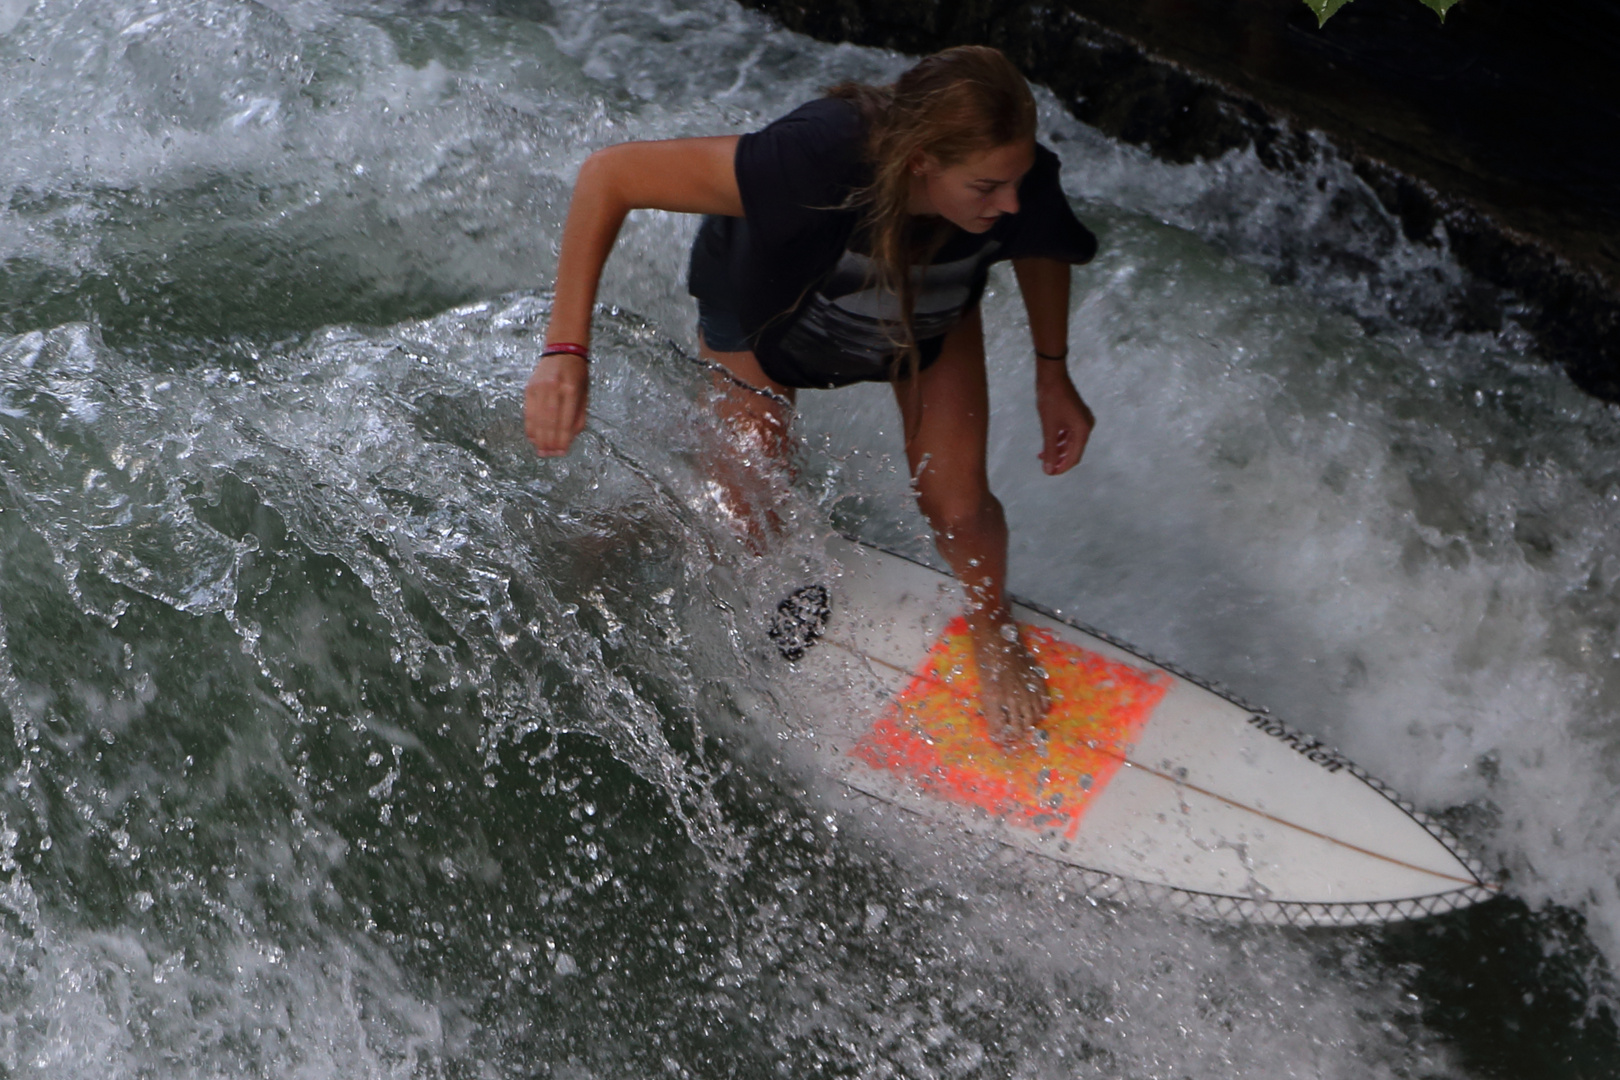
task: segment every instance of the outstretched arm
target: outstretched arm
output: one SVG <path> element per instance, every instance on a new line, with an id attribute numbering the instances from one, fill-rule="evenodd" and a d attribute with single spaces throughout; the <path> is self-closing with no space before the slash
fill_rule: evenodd
<path id="1" fill-rule="evenodd" d="M 551 316 L 545 341 L 589 345 L 591 317 L 601 273 L 627 213 L 634 208 L 732 216 L 744 213 L 733 166 L 737 136 L 624 143 L 592 154 L 580 169 L 564 227 Z M 561 456 L 583 428 L 586 414 L 587 368 L 585 360 L 565 353 L 542 357 L 525 390 L 525 432 L 541 456 Z"/>
<path id="2" fill-rule="evenodd" d="M 1069 378 L 1066 360 L 1037 358 L 1035 362 L 1037 406 L 1043 430 L 1043 447 L 1039 455 L 1047 475 L 1058 475 L 1073 467 L 1080 459 L 1096 421 Z M 1043 258 L 1020 258 L 1012 261 L 1028 316 L 1035 352 L 1050 357 L 1066 357 L 1071 270 L 1067 262 Z"/>

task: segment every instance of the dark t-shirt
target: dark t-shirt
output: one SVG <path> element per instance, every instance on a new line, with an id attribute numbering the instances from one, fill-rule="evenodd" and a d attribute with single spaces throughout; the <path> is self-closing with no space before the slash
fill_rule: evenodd
<path id="1" fill-rule="evenodd" d="M 875 289 L 859 225 L 863 209 L 847 207 L 850 195 L 870 183 L 871 171 L 864 155 L 865 131 L 859 111 L 848 100 L 825 98 L 808 103 L 762 130 L 740 138 L 734 163 L 745 217 L 707 217 L 693 245 L 688 289 L 703 302 L 734 313 L 767 375 L 790 387 L 827 387 L 890 377 L 899 311 L 895 295 Z M 923 364 L 937 358 L 945 335 L 982 296 L 990 263 L 1012 258 L 1045 257 L 1073 263 L 1089 262 L 1096 250 L 1096 238 L 1074 216 L 1060 185 L 1058 159 L 1037 143 L 1034 165 L 1019 185 L 1019 213 L 1004 216 L 986 233 L 975 234 L 953 227 L 926 267 L 913 268 L 917 283 L 912 324 Z"/>

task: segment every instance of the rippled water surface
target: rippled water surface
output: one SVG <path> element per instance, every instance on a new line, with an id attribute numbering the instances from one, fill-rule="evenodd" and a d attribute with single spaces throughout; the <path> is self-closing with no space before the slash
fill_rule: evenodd
<path id="1" fill-rule="evenodd" d="M 0 1075 L 59 1077 L 1048 1077 L 1592 1077 L 1620 1072 L 1610 999 L 1620 940 L 1615 792 L 1620 750 L 1620 418 L 1541 363 L 1512 322 L 1513 299 L 1482 294 L 1435 243 L 1408 240 L 1330 152 L 1280 178 L 1242 154 L 1186 168 L 1158 164 L 1045 107 L 1042 129 L 1103 252 L 1075 276 L 1074 371 L 1101 422 L 1084 466 L 1058 480 L 1040 476 L 1025 333 L 1009 274 L 986 299 L 995 404 L 991 471 L 1014 528 L 1013 587 L 1219 680 L 1327 739 L 1446 819 L 1507 876 L 1509 898 L 1470 912 L 1386 930 L 1301 932 L 1222 927 L 1087 903 L 982 865 L 973 847 L 892 822 L 831 813 L 777 739 L 795 724 L 791 686 L 762 631 L 775 597 L 818 567 L 818 538 L 845 528 L 926 556 L 929 542 L 898 474 L 894 409 L 883 386 L 804 396 L 789 538 L 761 560 L 736 541 L 705 480 L 715 440 L 682 272 L 692 221 L 637 213 L 609 269 L 598 323 L 592 424 L 570 458 L 539 462 L 521 438 L 518 389 L 535 359 L 572 172 L 591 149 L 622 139 L 750 130 L 840 78 L 888 79 L 904 58 L 807 42 L 721 1 L 447 4 L 0 1 L 0 713 L 6 717 L 0 820 Z"/>

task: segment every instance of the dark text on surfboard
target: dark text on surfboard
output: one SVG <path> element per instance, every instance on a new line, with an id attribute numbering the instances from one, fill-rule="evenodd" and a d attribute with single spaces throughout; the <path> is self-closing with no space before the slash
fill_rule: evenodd
<path id="1" fill-rule="evenodd" d="M 1249 720 L 1250 725 L 1279 740 L 1307 758 L 1330 772 L 1336 773 L 1345 767 L 1346 761 L 1316 738 L 1291 731 L 1275 720 L 1259 715 L 1252 715 Z"/>

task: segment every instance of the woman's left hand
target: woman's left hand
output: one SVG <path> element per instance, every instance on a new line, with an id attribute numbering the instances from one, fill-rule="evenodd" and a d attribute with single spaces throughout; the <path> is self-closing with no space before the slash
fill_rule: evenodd
<path id="1" fill-rule="evenodd" d="M 1043 448 L 1039 455 L 1046 475 L 1057 475 L 1067 471 L 1079 462 L 1096 421 L 1092 412 L 1082 399 L 1069 376 L 1065 365 L 1061 362 L 1037 360 L 1036 400 L 1043 433 Z"/>

